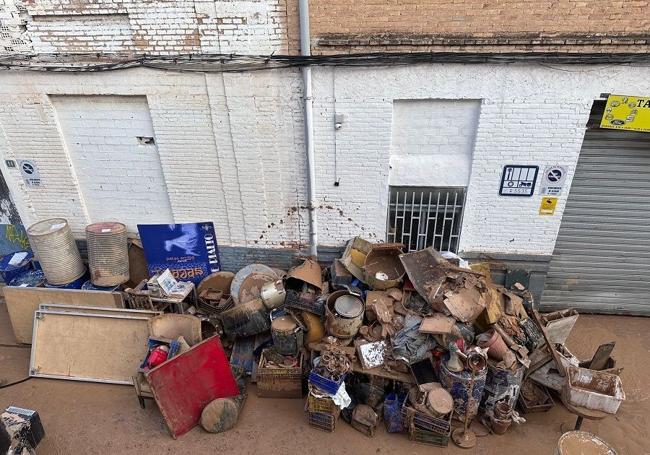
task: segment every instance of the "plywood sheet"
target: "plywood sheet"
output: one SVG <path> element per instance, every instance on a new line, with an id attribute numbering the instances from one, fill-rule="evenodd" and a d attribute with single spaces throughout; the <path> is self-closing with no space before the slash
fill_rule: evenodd
<path id="1" fill-rule="evenodd" d="M 219 338 L 215 336 L 200 343 L 189 350 L 165 362 L 147 373 L 146 376 L 156 401 L 173 438 L 177 437 L 187 432 L 199 423 L 203 408 L 216 398 L 232 397 L 240 393 Z"/>
<path id="2" fill-rule="evenodd" d="M 3 291 L 12 327 L 16 338 L 19 343 L 31 344 L 34 314 L 40 304 L 59 304 L 113 308 L 124 308 L 122 293 L 116 292 L 44 288 L 32 288 L 9 286 L 4 286 Z"/>
<path id="3" fill-rule="evenodd" d="M 80 314 L 60 312 L 37 311 L 34 320 L 34 335 L 30 365 L 30 376 L 123 384 L 132 384 L 132 378 L 147 353 L 148 325 L 148 317 L 118 316 L 111 316 L 92 314 Z"/>

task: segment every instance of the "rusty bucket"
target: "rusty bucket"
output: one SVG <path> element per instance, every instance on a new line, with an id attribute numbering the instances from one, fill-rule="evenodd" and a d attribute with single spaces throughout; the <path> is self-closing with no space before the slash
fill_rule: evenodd
<path id="1" fill-rule="evenodd" d="M 273 349 L 280 354 L 288 356 L 295 356 L 301 348 L 303 343 L 303 331 L 293 317 L 289 315 L 274 318 L 271 323 L 271 332 L 273 340 Z"/>
<path id="2" fill-rule="evenodd" d="M 345 339 L 351 339 L 357 334 L 363 322 L 364 307 L 363 300 L 347 291 L 342 290 L 334 292 L 328 297 L 326 307 L 326 327 L 327 333 L 338 338 Z"/>

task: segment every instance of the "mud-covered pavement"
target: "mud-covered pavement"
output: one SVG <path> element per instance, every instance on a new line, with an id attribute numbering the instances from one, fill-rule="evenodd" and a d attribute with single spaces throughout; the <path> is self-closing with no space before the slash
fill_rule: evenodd
<path id="1" fill-rule="evenodd" d="M 169 436 L 162 418 L 153 401 L 148 401 L 145 411 L 140 408 L 132 387 L 57 380 L 31 379 L 23 383 L 0 390 L 0 409 L 12 405 L 35 409 L 39 412 L 47 435 L 38 448 L 38 454 L 122 454 L 201 453 L 240 454 L 389 454 L 505 454 L 553 454 L 562 426 L 572 427 L 576 419 L 559 404 L 547 413 L 525 415 L 529 422 L 520 426 L 513 425 L 505 435 L 481 437 L 475 449 L 465 450 L 455 447 L 452 443 L 445 449 L 411 443 L 406 435 L 387 434 L 382 426 L 374 438 L 365 437 L 341 420 L 335 432 L 330 434 L 309 427 L 303 411 L 304 400 L 274 399 L 257 399 L 252 386 L 239 421 L 234 429 L 222 434 L 208 434 L 198 427 L 175 441 Z M 613 355 L 624 370 L 621 376 L 627 399 L 621 406 L 617 415 L 601 421 L 584 421 L 583 429 L 595 433 L 615 447 L 621 455 L 650 454 L 650 318 L 581 315 L 567 345 L 578 358 L 589 358 L 599 344 L 613 340 L 617 342 Z M 15 343 L 4 304 L 0 300 L 0 382 L 11 382 L 27 376 L 30 350 L 24 347 L 6 347 Z"/>

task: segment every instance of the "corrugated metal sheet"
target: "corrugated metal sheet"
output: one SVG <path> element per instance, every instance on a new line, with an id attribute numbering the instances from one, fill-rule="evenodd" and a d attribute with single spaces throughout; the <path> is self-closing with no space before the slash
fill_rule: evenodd
<path id="1" fill-rule="evenodd" d="M 650 315 L 650 134 L 592 128 L 586 134 L 549 269 L 541 304 L 542 308 L 548 310 L 571 307 L 587 312 Z M 599 121 L 601 110 L 594 109 L 590 125 Z"/>

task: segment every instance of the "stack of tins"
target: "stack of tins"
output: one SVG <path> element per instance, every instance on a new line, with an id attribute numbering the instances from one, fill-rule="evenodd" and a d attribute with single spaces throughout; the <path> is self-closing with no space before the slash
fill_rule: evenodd
<path id="1" fill-rule="evenodd" d="M 27 233 L 31 246 L 49 284 L 57 286 L 70 284 L 82 277 L 86 271 L 84 265 L 67 220 L 60 218 L 54 218 L 35 223 L 27 229 Z"/>
<path id="2" fill-rule="evenodd" d="M 86 233 L 90 274 L 92 285 L 104 287 L 117 286 L 129 280 L 129 269 L 127 230 L 124 224 L 116 222 L 100 222 L 86 226 Z"/>

